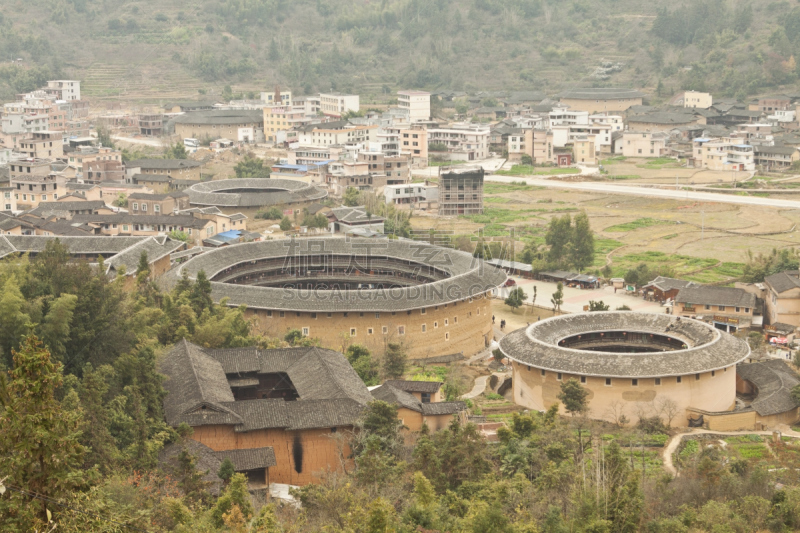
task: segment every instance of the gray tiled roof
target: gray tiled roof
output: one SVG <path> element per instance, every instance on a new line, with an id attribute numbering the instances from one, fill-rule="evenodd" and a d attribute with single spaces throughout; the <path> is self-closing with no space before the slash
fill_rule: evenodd
<path id="1" fill-rule="evenodd" d="M 176 170 L 180 169 L 195 168 L 203 165 L 199 162 L 187 159 L 137 159 L 139 160 L 129 161 L 126 165 L 127 168 L 138 168 L 164 170 Z M 149 176 L 145 174 L 144 177 Z"/>
<path id="2" fill-rule="evenodd" d="M 542 369 L 576 375 L 630 378 L 645 378 L 693 374 L 726 368 L 745 359 L 751 353 L 747 343 L 700 321 L 664 315 L 629 312 L 592 312 L 549 318 L 508 334 L 500 342 L 501 351 L 511 359 L 523 364 Z M 689 348 L 665 352 L 639 353 L 617 353 L 573 349 L 557 346 L 560 340 L 574 335 L 605 331 L 622 331 L 666 335 L 681 340 Z"/>
<path id="3" fill-rule="evenodd" d="M 133 174 L 132 179 L 136 184 L 140 181 L 151 182 L 170 182 L 174 180 L 167 175 L 159 174 Z"/>
<path id="4" fill-rule="evenodd" d="M 345 207 L 333 208 L 330 213 L 335 217 L 337 221 L 351 223 L 367 222 L 368 223 L 379 223 L 385 221 L 382 217 L 372 214 L 368 216 L 366 208 L 362 206 L 358 207 Z"/>
<path id="5" fill-rule="evenodd" d="M 752 383 L 757 389 L 757 396 L 751 405 L 760 416 L 767 416 L 787 412 L 797 407 L 798 403 L 793 398 L 791 392 L 793 387 L 800 384 L 800 377 L 788 367 L 783 360 L 769 360 L 760 362 L 738 365 L 737 370 L 738 376 Z"/>
<path id="6" fill-rule="evenodd" d="M 146 238 L 115 255 L 106 261 L 106 265 L 110 271 L 118 271 L 124 267 L 125 271 L 128 275 L 135 275 L 142 252 L 146 252 L 149 263 L 152 263 L 186 246 L 184 242 L 171 239 L 165 236 L 153 236 Z"/>
<path id="7" fill-rule="evenodd" d="M 754 148 L 755 153 L 759 154 L 788 155 L 792 155 L 799 150 L 796 147 L 780 145 L 772 146 L 759 145 L 755 145 Z"/>
<path id="8" fill-rule="evenodd" d="M 84 214 L 73 215 L 72 221 L 82 223 L 113 224 L 131 224 L 164 225 L 178 227 L 203 228 L 211 222 L 209 220 L 197 218 L 189 215 L 175 215 L 171 214 L 151 215 L 136 215 L 128 213 L 117 213 L 115 214 L 98 214 L 96 215 Z"/>
<path id="9" fill-rule="evenodd" d="M 370 391 L 372 395 L 375 399 L 417 412 L 422 412 L 422 403 L 409 393 L 396 388 L 386 383 Z"/>
<path id="10" fill-rule="evenodd" d="M 264 117 L 263 112 L 259 110 L 208 110 L 202 111 L 190 112 L 175 118 L 174 123 L 179 124 L 212 125 L 235 125 L 240 124 L 263 123 Z"/>
<path id="11" fill-rule="evenodd" d="M 327 192 L 317 186 L 297 180 L 261 178 L 249 178 L 245 179 L 215 180 L 198 183 L 186 189 L 191 204 L 201 206 L 254 207 L 304 202 L 321 199 L 327 196 Z M 251 189 L 253 192 L 224 192 L 234 190 Z"/>
<path id="12" fill-rule="evenodd" d="M 646 123 L 670 125 L 687 124 L 698 121 L 694 115 L 686 113 L 666 112 L 654 112 L 654 113 L 635 115 L 627 118 L 627 123 Z"/>
<path id="13" fill-rule="evenodd" d="M 694 282 L 666 277 L 662 276 L 659 276 L 642 288 L 655 287 L 662 291 L 666 292 L 675 289 L 682 289 L 688 287 L 699 286 Z"/>
<path id="14" fill-rule="evenodd" d="M 217 301 L 227 298 L 230 306 L 245 305 L 252 308 L 295 311 L 404 311 L 449 303 L 480 295 L 506 282 L 506 274 L 501 270 L 472 257 L 469 253 L 435 247 L 421 242 L 402 240 L 345 239 L 329 237 L 301 239 L 291 244 L 297 257 L 309 256 L 334 255 L 355 257 L 365 264 L 370 256 L 384 256 L 438 268 L 449 272 L 449 277 L 425 284 L 389 290 L 360 290 L 356 293 L 327 290 L 315 291 L 315 298 L 290 297 L 297 293 L 278 288 L 212 282 L 212 297 Z M 235 244 L 207 252 L 193 258 L 170 273 L 177 280 L 185 269 L 191 279 L 195 279 L 199 271 L 203 269 L 210 280 L 222 271 L 237 264 L 261 259 L 286 257 L 291 241 L 282 240 Z"/>
<path id="15" fill-rule="evenodd" d="M 40 202 L 37 207 L 27 212 L 27 213 L 46 218 L 50 216 L 62 214 L 68 214 L 73 212 L 90 210 L 94 211 L 107 207 L 104 201 L 99 200 L 93 201 L 75 201 L 53 202 Z"/>
<path id="16" fill-rule="evenodd" d="M 131 194 L 126 198 L 129 200 L 145 200 L 158 201 L 166 199 L 167 197 L 171 197 L 171 195 L 165 194 L 152 194 L 136 192 L 136 193 Z"/>
<path id="17" fill-rule="evenodd" d="M 170 425 L 176 426 L 185 421 L 200 425 L 207 418 L 231 421 L 241 421 L 232 413 L 218 404 L 233 402 L 234 398 L 221 364 L 217 361 L 203 353 L 200 348 L 182 339 L 159 362 L 159 371 L 167 376 L 163 386 L 167 392 L 164 402 L 164 408 L 167 421 Z"/>
<path id="18" fill-rule="evenodd" d="M 353 425 L 366 404 L 373 399 L 366 387 L 341 353 L 314 347 L 262 350 L 257 348 L 209 349 L 204 350 L 184 340 L 177 344 L 159 363 L 159 370 L 167 376 L 165 385 L 168 395 L 164 403 L 167 422 L 174 425 L 184 422 L 194 426 L 214 424 L 234 425 L 237 432 L 242 432 L 271 428 L 303 429 Z M 253 379 L 253 374 L 287 373 L 299 396 L 299 400 L 261 399 L 234 401 L 230 384 L 238 385 L 242 379 Z"/>
<path id="19" fill-rule="evenodd" d="M 239 472 L 264 468 L 277 465 L 273 447 L 257 448 L 218 451 L 212 453 L 222 462 L 225 458 L 230 459 L 234 466 L 235 471 Z"/>
<path id="20" fill-rule="evenodd" d="M 388 380 L 384 383 L 403 391 L 408 392 L 433 393 L 438 392 L 442 384 L 441 382 L 425 381 L 397 380 Z"/>
<path id="21" fill-rule="evenodd" d="M 755 308 L 756 304 L 756 296 L 742 289 L 726 287 L 700 286 L 682 288 L 678 293 L 675 298 L 676 303 L 687 303 L 696 304 L 738 307 Z"/>
<path id="22" fill-rule="evenodd" d="M 96 236 L 78 237 L 64 236 L 60 237 L 46 236 L 32 236 L 6 235 L 3 236 L 12 248 L 3 253 L 0 246 L 0 257 L 9 253 L 18 252 L 22 253 L 29 252 L 38 252 L 44 250 L 47 242 L 57 239 L 66 246 L 67 250 L 73 254 L 114 254 L 119 253 L 133 245 L 151 237 Z"/>
<path id="23" fill-rule="evenodd" d="M 617 88 L 574 88 L 562 92 L 557 96 L 561 98 L 572 99 L 622 99 L 643 98 L 645 94 L 635 89 Z"/>
<path id="24" fill-rule="evenodd" d="M 450 402 L 422 403 L 422 414 L 425 416 L 449 415 L 464 411 L 467 409 L 465 402 L 459 401 L 454 401 Z"/>
<path id="25" fill-rule="evenodd" d="M 774 274 L 766 277 L 765 282 L 773 288 L 779 294 L 792 289 L 800 288 L 800 272 L 796 271 L 786 271 Z"/>

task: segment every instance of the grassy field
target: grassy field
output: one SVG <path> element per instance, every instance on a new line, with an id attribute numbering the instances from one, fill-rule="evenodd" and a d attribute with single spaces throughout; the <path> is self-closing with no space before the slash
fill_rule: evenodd
<path id="1" fill-rule="evenodd" d="M 605 232 L 626 232 L 653 226 L 675 224 L 675 222 L 655 219 L 651 218 L 641 218 L 634 221 L 605 228 Z"/>

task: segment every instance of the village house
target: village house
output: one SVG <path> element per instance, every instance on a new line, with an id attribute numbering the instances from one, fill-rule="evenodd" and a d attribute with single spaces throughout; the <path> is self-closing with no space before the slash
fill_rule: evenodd
<path id="1" fill-rule="evenodd" d="M 9 180 L 10 186 L 14 190 L 14 194 L 17 205 L 28 209 L 36 207 L 41 202 L 57 200 L 59 196 L 66 194 L 66 179 L 63 175 L 51 173 L 49 161 L 21 161 L 9 166 L 11 171 Z"/>
<path id="2" fill-rule="evenodd" d="M 350 233 L 367 231 L 382 234 L 384 233 L 384 218 L 370 213 L 363 205 L 356 207 L 344 207 L 334 208 L 326 214 L 329 221 L 329 229 L 331 233 L 352 234 Z"/>
<path id="3" fill-rule="evenodd" d="M 173 179 L 180 180 L 200 180 L 202 164 L 196 161 L 185 159 L 140 159 L 131 161 L 126 164 L 126 173 L 131 176 L 139 174 L 150 175 L 165 175 Z"/>
<path id="4" fill-rule="evenodd" d="M 163 174 L 146 174 L 136 173 L 131 175 L 128 179 L 129 182 L 134 185 L 145 187 L 157 194 L 161 194 L 166 193 L 172 189 L 174 180 L 170 176 Z"/>
<path id="5" fill-rule="evenodd" d="M 247 231 L 247 216 L 240 212 L 229 214 L 223 213 L 220 209 L 215 206 L 207 207 L 193 207 L 178 211 L 177 214 L 182 215 L 191 215 L 199 219 L 208 220 L 215 223 L 220 234 L 230 230 Z"/>
<path id="6" fill-rule="evenodd" d="M 316 347 L 264 350 L 256 348 L 205 349 L 182 340 L 159 361 L 159 371 L 166 376 L 164 408 L 167 423 L 174 427 L 186 422 L 194 430 L 190 437 L 220 454 L 251 454 L 260 458 L 240 467 L 250 479 L 260 484 L 279 483 L 301 485 L 319 482 L 318 472 L 341 469 L 351 461 L 346 435 L 355 429 L 359 417 L 369 403 L 378 398 L 370 392 L 341 353 Z M 452 419 L 465 410 L 464 402 L 437 402 L 423 403 L 408 393 L 390 384 L 379 388 L 396 394 L 376 394 L 399 406 L 410 430 L 422 416 L 432 429 L 447 427 Z"/>
<path id="7" fill-rule="evenodd" d="M 423 91 L 407 90 L 397 92 L 398 100 L 398 107 L 405 112 L 408 117 L 407 121 L 411 123 L 428 121 L 431 117 L 430 100 L 431 94 Z"/>
<path id="8" fill-rule="evenodd" d="M 696 168 L 706 168 L 710 170 L 725 171 L 751 171 L 755 170 L 754 148 L 743 139 L 738 137 L 708 138 L 704 137 L 693 139 L 693 156 L 692 160 Z"/>
<path id="9" fill-rule="evenodd" d="M 800 327 L 800 271 L 785 271 L 765 277 L 764 284 L 766 288 L 765 297 L 765 317 L 769 324 L 783 323 L 792 325 L 794 327 Z"/>
<path id="10" fill-rule="evenodd" d="M 795 162 L 800 160 L 800 152 L 796 147 L 781 145 L 754 145 L 754 163 L 764 169 L 781 169 L 789 167 Z"/>
<path id="11" fill-rule="evenodd" d="M 711 107 L 713 103 L 713 98 L 710 93 L 694 91 L 685 91 L 682 98 L 683 108 L 694 108 L 707 109 Z"/>
<path id="12" fill-rule="evenodd" d="M 625 157 L 660 157 L 666 153 L 666 146 L 669 135 L 663 132 L 651 132 L 625 131 L 622 135 L 622 140 L 617 153 L 621 153 Z"/>
<path id="13" fill-rule="evenodd" d="M 484 159 L 488 157 L 489 135 L 490 127 L 478 124 L 458 123 L 448 127 L 434 128 L 428 128 L 428 147 L 429 153 L 435 150 L 439 153 L 446 156 L 449 160 L 468 161 Z"/>
<path id="14" fill-rule="evenodd" d="M 91 201 L 83 199 L 78 200 L 69 195 L 66 199 L 55 201 L 39 202 L 35 208 L 26 213 L 43 218 L 51 218 L 71 220 L 78 215 L 87 214 L 112 214 L 113 210 L 105 205 L 102 200 L 95 200 Z"/>
<path id="15" fill-rule="evenodd" d="M 400 205 L 416 204 L 422 202 L 435 202 L 438 198 L 438 185 L 433 185 L 417 183 L 410 184 L 391 185 L 387 185 L 384 189 L 385 202 Z"/>
<path id="16" fill-rule="evenodd" d="M 297 133 L 294 129 L 310 122 L 310 119 L 306 118 L 304 108 L 294 107 L 290 105 L 277 105 L 265 107 L 263 111 L 264 117 L 264 133 L 267 142 L 278 143 L 292 142 L 297 140 Z"/>
<path id="17" fill-rule="evenodd" d="M 757 310 L 757 296 L 740 288 L 701 286 L 688 286 L 679 290 L 674 300 L 673 315 L 696 318 L 713 324 L 716 328 L 730 332 L 734 332 L 740 329 L 748 329 L 753 326 L 761 326 L 763 318 Z"/>
<path id="18" fill-rule="evenodd" d="M 591 165 L 597 164 L 596 149 L 596 137 L 592 135 L 579 135 L 574 137 L 572 142 L 573 146 L 573 162 Z"/>
<path id="19" fill-rule="evenodd" d="M 62 132 L 58 131 L 40 131 L 38 132 L 33 132 L 30 137 L 22 139 L 19 143 L 18 152 L 28 158 L 41 159 L 54 159 L 64 157 L 63 149 Z"/>
<path id="20" fill-rule="evenodd" d="M 138 122 L 139 134 L 145 136 L 161 136 L 163 133 L 163 123 L 164 115 L 159 113 L 139 114 L 137 118 Z"/>
<path id="21" fill-rule="evenodd" d="M 151 194 L 135 192 L 127 197 L 129 213 L 134 215 L 163 214 L 168 214 L 189 208 L 189 197 L 184 191 L 177 191 L 172 193 L 162 194 Z"/>
<path id="22" fill-rule="evenodd" d="M 202 246 L 202 240 L 219 232 L 217 225 L 213 220 L 206 220 L 190 215 L 135 215 L 127 213 L 117 213 L 115 214 L 82 214 L 73 216 L 72 221 L 76 223 L 84 224 L 94 229 L 96 235 L 111 236 L 160 236 L 167 235 L 173 231 L 185 233 L 193 245 Z"/>
<path id="23" fill-rule="evenodd" d="M 359 102 L 360 98 L 359 95 L 336 93 L 320 93 L 320 111 L 327 116 L 340 117 L 349 112 L 358 112 L 360 108 Z"/>
<path id="24" fill-rule="evenodd" d="M 609 88 L 576 88 L 565 91 L 558 95 L 560 103 L 575 111 L 585 111 L 591 114 L 606 112 L 622 112 L 633 106 L 642 104 L 644 93 L 633 89 Z"/>
<path id="25" fill-rule="evenodd" d="M 212 110 L 187 113 L 173 119 L 175 132 L 180 138 L 193 138 L 203 140 L 211 140 L 223 137 L 239 142 L 247 143 L 260 142 L 264 140 L 264 113 L 260 110 Z"/>
<path id="26" fill-rule="evenodd" d="M 302 145 L 318 146 L 341 145 L 372 142 L 377 140 L 378 125 L 352 125 L 346 120 L 340 120 L 319 124 L 312 124 L 303 126 L 298 129 L 298 142 Z"/>

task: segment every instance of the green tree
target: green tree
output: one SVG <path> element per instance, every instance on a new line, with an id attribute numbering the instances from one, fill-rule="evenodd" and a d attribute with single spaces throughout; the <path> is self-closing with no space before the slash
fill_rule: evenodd
<path id="1" fill-rule="evenodd" d="M 560 386 L 561 390 L 557 397 L 562 403 L 567 411 L 573 416 L 584 413 L 588 410 L 588 398 L 589 392 L 575 379 L 571 379 L 561 382 Z"/>
<path id="2" fill-rule="evenodd" d="M 370 352 L 365 346 L 357 344 L 349 345 L 345 353 L 345 355 L 351 365 L 362 380 L 368 386 L 379 385 L 379 377 L 378 366 L 376 362 L 371 356 Z"/>
<path id="3" fill-rule="evenodd" d="M 237 506 L 242 513 L 245 521 L 249 521 L 253 514 L 253 509 L 247 485 L 247 477 L 242 473 L 236 473 L 231 478 L 223 494 L 217 501 L 211 512 L 212 521 L 216 527 L 220 528 L 224 525 L 223 516 L 231 511 L 234 506 Z"/>
<path id="4" fill-rule="evenodd" d="M 12 359 L 12 350 L 18 346 L 21 337 L 26 331 L 30 318 L 24 311 L 25 301 L 14 276 L 10 276 L 5 282 L 0 300 L 0 336 L 0 354 L 5 365 L 9 367 Z"/>
<path id="5" fill-rule="evenodd" d="M 343 201 L 344 205 L 350 207 L 354 207 L 359 205 L 361 200 L 361 195 L 359 190 L 353 187 L 348 187 L 345 191 L 343 197 Z"/>
<path id="6" fill-rule="evenodd" d="M 291 221 L 288 217 L 289 216 L 284 216 L 281 220 L 279 226 L 282 231 L 288 231 L 292 229 L 293 225 Z"/>
<path id="7" fill-rule="evenodd" d="M 560 308 L 563 303 L 563 283 L 559 282 L 557 285 L 557 290 L 552 294 L 551 303 L 553 307 L 554 312 L 560 312 Z"/>
<path id="8" fill-rule="evenodd" d="M 185 147 L 185 145 L 181 142 L 169 146 L 165 152 L 165 158 L 170 159 L 188 159 L 188 154 Z"/>
<path id="9" fill-rule="evenodd" d="M 384 357 L 383 366 L 384 375 L 389 378 L 394 379 L 398 379 L 402 377 L 406 370 L 407 358 L 407 353 L 404 347 L 400 343 L 388 342 Z"/>
<path id="10" fill-rule="evenodd" d="M 570 261 L 573 266 L 580 271 L 591 265 L 594 261 L 594 238 L 593 233 L 590 227 L 588 216 L 584 211 L 575 216 L 570 243 Z"/>
<path id="11" fill-rule="evenodd" d="M 128 202 L 127 197 L 125 193 L 120 192 L 115 200 L 114 199 L 113 205 L 117 207 L 126 207 L 128 206 Z"/>
<path id="12" fill-rule="evenodd" d="M 550 247 L 547 257 L 548 262 L 555 265 L 561 265 L 565 263 L 569 254 L 569 246 L 573 236 L 572 220 L 568 213 L 560 217 L 556 216 L 550 219 L 545 237 L 545 243 Z"/>
<path id="13" fill-rule="evenodd" d="M 13 488 L 0 498 L 0 521 L 9 531 L 43 531 L 49 509 L 57 523 L 63 508 L 46 504 L 47 499 L 61 501 L 73 497 L 75 493 L 86 489 L 97 477 L 96 470 L 83 470 L 83 460 L 86 450 L 79 442 L 80 413 L 63 410 L 55 395 L 63 380 L 61 364 L 52 361 L 49 353 L 35 336 L 29 335 L 18 350 L 13 352 L 14 366 L 8 373 L 8 383 L 3 393 L 0 414 L 0 457 L 4 458 L 1 466 L 4 485 Z M 37 494 L 44 498 L 32 498 L 30 494 Z M 18 487 L 28 492 L 19 492 Z"/>
<path id="14" fill-rule="evenodd" d="M 150 272 L 150 267 L 147 252 L 143 250 L 140 255 L 137 267 L 136 273 L 137 279 L 140 275 L 149 276 Z"/>
<path id="15" fill-rule="evenodd" d="M 233 463 L 227 456 L 222 462 L 217 472 L 217 476 L 227 484 L 235 473 L 235 469 Z"/>
<path id="16" fill-rule="evenodd" d="M 505 304 L 512 308 L 512 312 L 523 305 L 528 296 L 521 287 L 516 287 L 510 291 L 508 297 L 504 301 Z"/>
<path id="17" fill-rule="evenodd" d="M 108 129 L 104 127 L 97 128 L 97 138 L 98 142 L 101 146 L 113 149 L 115 148 L 115 146 Z"/>
<path id="18" fill-rule="evenodd" d="M 198 272 L 195 282 L 192 286 L 189 296 L 189 300 L 197 315 L 200 315 L 205 309 L 209 309 L 212 307 L 213 303 L 211 296 L 211 284 L 206 275 L 204 269 Z"/>
<path id="19" fill-rule="evenodd" d="M 62 361 L 66 355 L 66 347 L 65 342 L 69 337 L 70 329 L 78 299 L 77 295 L 69 294 L 63 294 L 51 302 L 47 314 L 37 329 L 38 332 L 53 357 L 57 360 Z"/>
<path id="20" fill-rule="evenodd" d="M 589 300 L 589 312 L 603 311 L 607 311 L 610 309 L 610 305 L 604 304 L 602 300 L 598 301 Z"/>
<path id="21" fill-rule="evenodd" d="M 533 160 L 531 156 L 527 154 L 523 154 L 520 160 L 520 164 L 523 165 L 532 166 L 533 164 Z"/>
<path id="22" fill-rule="evenodd" d="M 190 242 L 190 237 L 186 232 L 178 230 L 174 230 L 169 233 L 169 237 L 174 240 L 179 241 L 186 242 Z"/>
<path id="23" fill-rule="evenodd" d="M 237 163 L 234 168 L 236 178 L 269 178 L 271 171 L 270 167 L 265 165 L 263 160 L 254 156 L 253 154 L 246 154 L 243 160 Z"/>

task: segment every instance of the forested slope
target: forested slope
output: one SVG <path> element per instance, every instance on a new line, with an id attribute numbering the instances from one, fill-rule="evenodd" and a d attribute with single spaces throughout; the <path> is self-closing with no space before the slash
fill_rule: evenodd
<path id="1" fill-rule="evenodd" d="M 302 93 L 333 89 L 379 95 L 403 87 L 458 90 L 539 89 L 551 93 L 576 84 L 641 86 L 667 95 L 683 87 L 704 88 L 741 98 L 797 81 L 796 53 L 800 45 L 800 8 L 789 2 L 741 2 L 734 0 L 669 1 L 609 0 L 197 0 L 191 2 L 144 0 L 30 0 L 0 7 L 0 59 L 23 58 L 36 75 L 3 64 L 2 97 L 29 88 L 40 79 L 57 74 L 84 79 L 86 93 L 91 96 L 151 99 L 196 95 L 199 88 L 212 93 L 229 84 L 244 91 L 284 85 Z M 602 60 L 624 63 L 622 70 L 603 80 L 591 76 Z"/>

